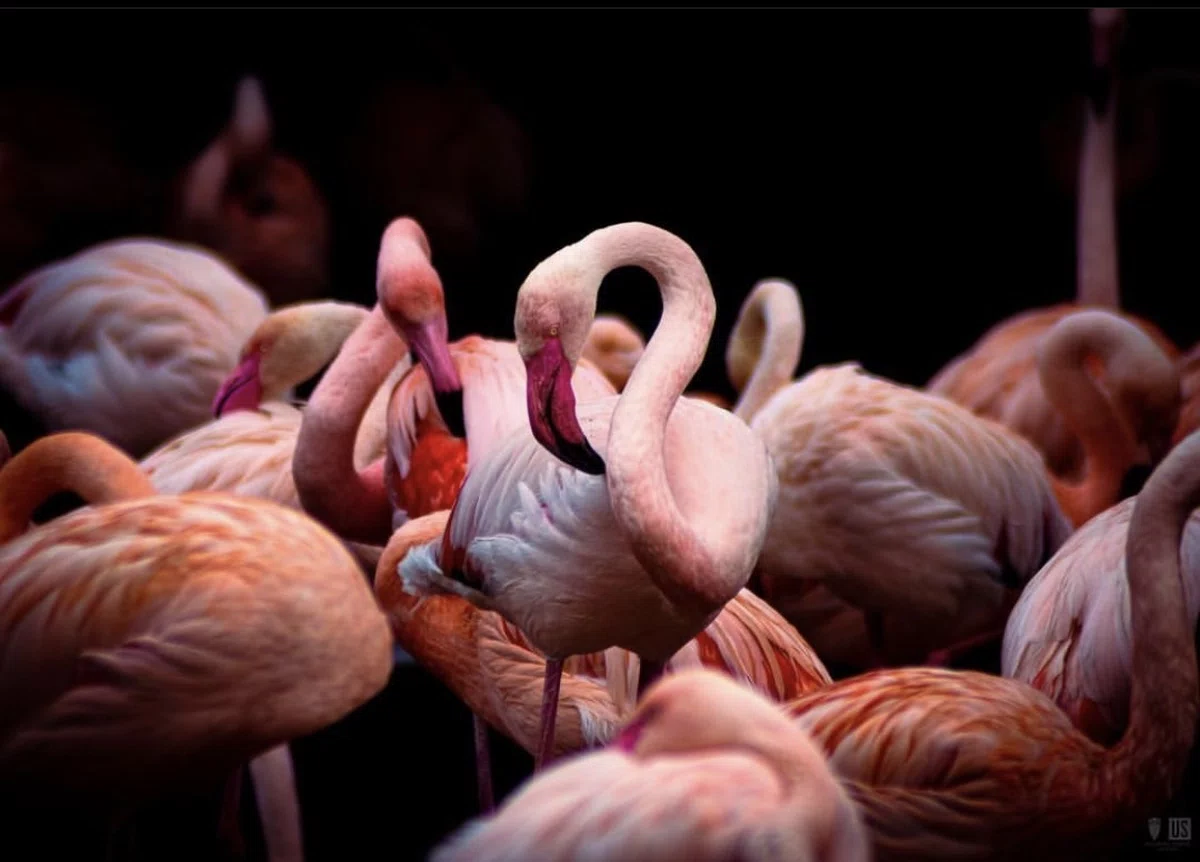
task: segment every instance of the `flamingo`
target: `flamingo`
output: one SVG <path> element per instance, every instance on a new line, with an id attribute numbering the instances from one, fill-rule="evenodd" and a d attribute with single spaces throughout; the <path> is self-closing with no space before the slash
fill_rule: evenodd
<path id="1" fill-rule="evenodd" d="M 861 815 L 817 745 L 771 702 L 723 675 L 706 670 L 686 670 L 664 679 L 651 689 L 614 746 L 567 761 L 531 779 L 494 816 L 467 825 L 433 852 L 431 862 L 527 860 L 698 860 L 808 860 L 826 862 L 869 862 L 871 840 Z"/>
<path id="2" fill-rule="evenodd" d="M 429 244 L 421 227 L 411 218 L 399 218 L 388 227 L 381 242 L 377 275 L 378 312 L 354 333 L 314 391 L 305 412 L 292 469 L 305 509 L 343 536 L 383 546 L 394 527 L 406 519 L 453 505 L 469 461 L 483 456 L 494 440 L 527 423 L 524 411 L 524 369 L 514 343 L 469 336 L 448 345 L 443 286 L 431 262 Z M 419 362 L 395 384 L 387 404 L 386 421 L 388 440 L 386 458 L 355 474 L 347 456 L 372 395 L 405 350 L 406 339 Z M 590 363 L 579 369 L 577 383 L 590 398 L 612 394 L 614 389 Z"/>
<path id="3" fill-rule="evenodd" d="M 662 664 L 705 628 L 745 585 L 761 548 L 778 489 L 766 448 L 740 420 L 708 403 L 679 397 L 700 363 L 713 326 L 715 303 L 706 273 L 692 249 L 675 235 L 643 222 L 605 227 L 548 257 L 531 272 L 519 291 L 515 320 L 518 348 L 527 368 L 528 428 L 518 428 L 470 468 L 442 538 L 413 549 L 398 567 L 407 591 L 417 595 L 454 593 L 514 623 L 547 659 L 537 767 L 545 763 L 553 744 L 558 689 L 564 658 L 620 646 L 640 657 L 640 690 L 661 671 Z M 576 404 L 571 379 L 594 314 L 597 292 L 607 272 L 624 265 L 642 266 L 656 278 L 663 298 L 662 317 L 622 395 Z"/>
<path id="4" fill-rule="evenodd" d="M 483 611 L 461 597 L 449 595 L 415 598 L 404 591 L 397 567 L 411 548 L 442 538 L 450 513 L 444 510 L 408 521 L 393 535 L 381 557 L 375 575 L 375 594 L 391 623 L 397 644 L 446 683 L 471 710 L 536 755 L 540 696 L 546 661 L 518 629 L 495 612 Z M 783 701 L 832 682 L 813 650 L 786 621 L 750 591 L 743 589 L 729 602 L 710 625 L 667 661 L 667 671 L 704 666 L 721 670 L 777 701 Z M 600 653 L 573 657 L 565 661 L 555 725 L 554 757 L 609 742 L 621 722 L 634 708 L 640 668 L 636 655 L 617 647 Z"/>
<path id="5" fill-rule="evenodd" d="M 86 429 L 138 458 L 167 439 L 204 421 L 221 380 L 237 365 L 238 351 L 269 312 L 263 295 L 218 258 L 197 248 L 161 241 L 133 239 L 100 244 L 29 274 L 0 299 L 0 385 L 50 431 Z"/>
<path id="6" fill-rule="evenodd" d="M 173 190 L 167 230 L 170 235 L 211 248 L 262 288 L 275 306 L 316 299 L 327 286 L 330 231 L 328 211 L 321 194 L 301 164 L 273 149 L 273 121 L 260 79 L 246 75 L 237 85 L 232 115 L 226 127 L 179 177 Z"/>
<path id="7" fill-rule="evenodd" d="M 184 433 L 163 444 L 139 463 L 159 493 L 176 494 L 199 490 L 218 491 L 266 499 L 302 511 L 292 474 L 292 459 L 302 419 L 302 409 L 283 400 L 292 388 L 313 376 L 332 359 L 354 329 L 368 317 L 369 309 L 353 304 L 323 301 L 296 304 L 276 311 L 265 319 L 244 347 L 240 362 L 220 387 L 213 401 L 216 419 Z M 383 456 L 385 443 L 384 414 L 391 387 L 410 366 L 404 357 L 377 392 L 355 443 L 354 463 L 361 467 Z M 368 571 L 373 573 L 381 548 L 347 541 L 347 545 Z"/>
<path id="8" fill-rule="evenodd" d="M 1180 545 L 1188 518 L 1200 503 L 1200 435 L 1193 435 L 1173 450 L 1155 470 L 1134 503 L 1125 551 L 1129 588 L 1132 651 L 1129 723 L 1115 745 L 1105 748 L 1081 733 L 1049 697 L 1023 683 L 987 674 L 930 667 L 874 671 L 807 694 L 786 706 L 797 722 L 820 745 L 865 816 L 878 860 L 1090 859 L 1109 854 L 1115 841 L 1137 828 L 1178 790 L 1193 742 L 1200 700 L 1195 647 L 1180 578 Z"/>
<path id="9" fill-rule="evenodd" d="M 998 641 L 1013 590 L 1030 577 L 1071 532 L 1036 449 L 1015 434 L 944 399 L 874 377 L 852 363 L 816 369 L 798 381 L 788 382 L 801 353 L 804 322 L 799 294 L 789 281 L 767 278 L 747 296 L 727 349 L 727 367 L 732 381 L 743 391 L 735 410 L 765 442 L 778 472 L 779 499 L 755 574 L 764 593 L 806 637 L 825 661 L 856 666 L 916 660 L 947 661 L 947 646 L 958 652 L 994 630 Z M 867 614 L 861 626 L 852 616 Z"/>
<path id="10" fill-rule="evenodd" d="M 1001 670 L 1004 676 L 1029 684 L 1054 700 L 1076 727 L 1102 745 L 1112 745 L 1126 729 L 1129 717 L 1132 664 L 1129 585 L 1126 569 L 1125 551 L 1136 498 L 1128 498 L 1095 518 L 1078 530 L 1026 587 L 1011 613 L 1004 635 Z M 1200 518 L 1192 517 L 1185 530 L 1180 551 L 1186 614 L 1193 628 L 1200 611 Z"/>
<path id="11" fill-rule="evenodd" d="M 1196 344 L 1180 358 L 1178 364 L 1180 379 L 1182 404 L 1178 423 L 1170 445 L 1176 445 L 1200 427 L 1200 344 Z"/>
<path id="12" fill-rule="evenodd" d="M 391 632 L 355 562 L 337 539 L 301 513 L 266 501 L 208 492 L 158 497 L 137 464 L 95 435 L 67 432 L 38 439 L 0 470 L 0 638 L 0 796 L 51 805 L 77 804 L 121 818 L 150 796 L 223 781 L 253 757 L 267 756 L 277 764 L 278 747 L 339 720 L 383 688 L 392 666 Z M 59 490 L 73 490 L 91 505 L 27 531 L 35 506 Z"/>
<path id="13" fill-rule="evenodd" d="M 580 355 L 597 367 L 605 376 L 618 393 L 623 390 L 634 368 L 644 352 L 645 342 L 643 335 L 627 320 L 616 314 L 598 314 L 595 318 Z"/>
<path id="14" fill-rule="evenodd" d="M 927 390 L 952 400 L 987 418 L 996 419 L 1034 441 L 1055 473 L 1069 478 L 1078 474 L 1084 462 L 1083 444 L 1045 393 L 1037 368 L 1038 346 L 1049 330 L 1064 318 L 1083 307 L 1096 306 L 1120 314 L 1114 174 L 1115 115 L 1110 62 L 1120 30 L 1121 10 L 1095 9 L 1090 12 L 1095 64 L 1101 85 L 1087 111 L 1080 171 L 1077 228 L 1077 284 L 1075 301 L 1019 314 L 988 330 L 973 347 L 943 368 L 927 385 Z M 1155 324 L 1131 315 L 1122 315 L 1143 330 L 1172 361 L 1178 357 L 1179 350 Z M 1166 452 L 1161 448 L 1141 452 L 1141 463 L 1155 464 Z"/>

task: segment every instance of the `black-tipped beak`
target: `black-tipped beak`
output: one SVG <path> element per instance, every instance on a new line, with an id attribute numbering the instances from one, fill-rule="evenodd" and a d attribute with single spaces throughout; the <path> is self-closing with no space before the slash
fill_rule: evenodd
<path id="1" fill-rule="evenodd" d="M 459 439 L 466 439 L 466 432 L 462 388 L 446 392 L 434 392 L 435 401 L 440 414 L 451 434 Z"/>
<path id="2" fill-rule="evenodd" d="M 590 475 L 604 475 L 606 467 L 603 460 L 590 445 L 579 424 L 575 409 L 575 401 L 571 380 L 571 368 L 559 339 L 551 339 L 535 354 L 526 360 L 527 378 L 527 406 L 532 433 L 539 443 L 564 463 Z"/>

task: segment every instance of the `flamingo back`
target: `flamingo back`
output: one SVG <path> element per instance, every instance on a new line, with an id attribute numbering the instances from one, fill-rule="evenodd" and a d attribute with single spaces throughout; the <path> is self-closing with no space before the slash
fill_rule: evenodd
<path id="1" fill-rule="evenodd" d="M 11 289 L 0 302 L 0 382 L 52 430 L 91 430 L 138 457 L 167 438 L 208 419 L 212 398 L 226 375 L 237 365 L 240 350 L 268 313 L 262 293 L 217 257 L 194 247 L 152 240 L 135 239 L 104 243 L 35 271 Z"/>

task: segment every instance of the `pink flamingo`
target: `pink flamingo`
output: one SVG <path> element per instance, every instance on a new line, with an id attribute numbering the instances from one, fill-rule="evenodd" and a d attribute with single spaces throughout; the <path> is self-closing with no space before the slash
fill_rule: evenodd
<path id="1" fill-rule="evenodd" d="M 220 259 L 197 248 L 150 240 L 125 240 L 98 245 L 29 274 L 0 299 L 0 384 L 50 431 L 77 429 L 98 434 L 137 458 L 177 433 L 206 421 L 213 398 L 224 377 L 236 366 L 240 349 L 269 312 L 263 295 Z"/>
<path id="2" fill-rule="evenodd" d="M 482 459 L 472 462 L 443 538 L 412 550 L 399 567 L 407 589 L 417 594 L 454 593 L 510 619 L 547 658 L 538 766 L 544 763 L 552 746 L 558 687 L 564 658 L 620 646 L 639 655 L 643 687 L 672 655 L 703 630 L 746 583 L 762 543 L 776 496 L 774 473 L 765 448 L 744 423 L 713 405 L 679 396 L 701 362 L 713 326 L 715 303 L 706 273 L 692 249 L 671 233 L 647 224 L 626 223 L 599 230 L 539 263 L 519 290 L 515 320 L 518 348 L 526 364 L 529 427 L 515 430 Z M 609 271 L 624 264 L 644 267 L 657 279 L 663 298 L 663 317 L 622 395 L 581 403 L 578 416 L 571 379 L 593 318 L 600 282 Z"/>
<path id="3" fill-rule="evenodd" d="M 818 862 L 868 862 L 871 858 L 870 838 L 862 817 L 818 746 L 771 702 L 723 675 L 705 670 L 685 670 L 669 676 L 651 688 L 616 742 L 606 750 L 576 757 L 534 777 L 492 817 L 469 824 L 432 853 L 432 862 L 515 862 L 534 858 L 551 862 L 579 859 L 720 862 L 732 859 L 760 862 L 784 859 Z"/>

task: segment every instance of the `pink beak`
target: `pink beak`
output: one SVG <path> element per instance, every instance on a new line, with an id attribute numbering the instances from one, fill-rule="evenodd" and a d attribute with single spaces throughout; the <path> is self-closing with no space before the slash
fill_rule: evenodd
<path id="1" fill-rule="evenodd" d="M 406 327 L 405 334 L 412 352 L 429 377 L 439 411 L 449 430 L 455 437 L 466 438 L 462 399 L 462 384 L 449 349 L 447 328 L 444 316 L 439 316 L 433 320 L 414 326 Z"/>
<path id="2" fill-rule="evenodd" d="M 591 446 L 579 425 L 571 379 L 572 370 L 560 340 L 551 339 L 536 353 L 526 360 L 527 380 L 527 405 L 531 429 L 535 439 L 558 459 L 580 471 L 593 475 L 604 475 L 605 463 Z"/>
<path id="3" fill-rule="evenodd" d="M 261 356 L 257 351 L 247 356 L 224 381 L 217 392 L 213 402 L 213 415 L 218 418 L 225 414 L 239 410 L 256 410 L 261 403 L 263 391 L 260 375 Z"/>

